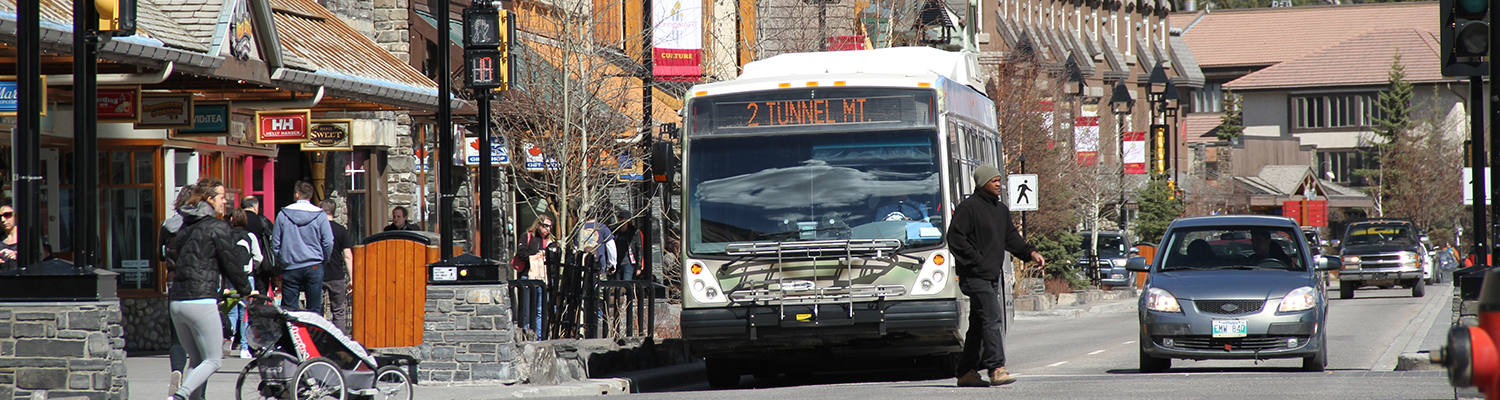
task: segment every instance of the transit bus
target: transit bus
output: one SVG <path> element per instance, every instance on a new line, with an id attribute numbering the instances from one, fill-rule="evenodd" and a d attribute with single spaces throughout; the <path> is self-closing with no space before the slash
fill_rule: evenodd
<path id="1" fill-rule="evenodd" d="M 834 361 L 871 365 L 867 359 L 906 360 L 918 367 L 932 366 L 952 375 L 967 325 L 967 299 L 959 290 L 944 235 L 953 207 L 973 192 L 972 173 L 978 164 L 1004 165 L 993 102 L 981 90 L 976 54 L 911 47 L 873 50 L 785 54 L 750 63 L 736 80 L 694 86 L 689 90 L 683 110 L 682 160 L 683 306 L 680 328 L 694 355 L 704 357 L 711 387 L 735 387 L 744 373 L 764 377 Z"/>

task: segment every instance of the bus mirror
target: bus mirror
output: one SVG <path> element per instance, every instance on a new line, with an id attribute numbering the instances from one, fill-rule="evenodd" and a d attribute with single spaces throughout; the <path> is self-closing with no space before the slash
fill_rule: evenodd
<path id="1" fill-rule="evenodd" d="M 651 169 L 652 180 L 656 182 L 667 182 L 670 177 L 675 173 L 675 158 L 672 150 L 672 143 L 664 140 L 657 140 L 652 142 L 650 163 Z"/>

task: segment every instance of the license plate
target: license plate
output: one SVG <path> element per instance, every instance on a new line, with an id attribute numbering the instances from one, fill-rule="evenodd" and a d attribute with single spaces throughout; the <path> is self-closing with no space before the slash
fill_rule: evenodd
<path id="1" fill-rule="evenodd" d="M 1387 278 L 1388 277 L 1388 273 L 1375 273 L 1374 275 L 1374 279 L 1378 280 L 1382 280 Z"/>
<path id="2" fill-rule="evenodd" d="M 1243 337 L 1247 336 L 1248 328 L 1247 320 L 1212 320 L 1212 336 L 1216 338 L 1227 337 Z"/>

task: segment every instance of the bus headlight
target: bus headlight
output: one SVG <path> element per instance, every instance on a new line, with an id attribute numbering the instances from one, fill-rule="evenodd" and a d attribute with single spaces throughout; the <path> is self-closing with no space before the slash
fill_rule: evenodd
<path id="1" fill-rule="evenodd" d="M 700 303 L 726 303 L 728 299 L 723 292 L 712 270 L 706 267 L 702 261 L 696 260 L 689 260 L 689 270 L 694 273 L 686 278 L 690 282 L 689 286 L 691 295 L 693 299 Z"/>
<path id="2" fill-rule="evenodd" d="M 945 250 L 938 250 L 925 260 L 922 267 L 919 271 L 912 287 L 911 295 L 930 295 L 939 293 L 946 287 L 947 275 L 950 265 L 951 256 Z"/>

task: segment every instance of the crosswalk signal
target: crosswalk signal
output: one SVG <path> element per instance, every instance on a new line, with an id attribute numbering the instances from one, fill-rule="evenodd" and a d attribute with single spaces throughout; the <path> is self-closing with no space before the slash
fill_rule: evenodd
<path id="1" fill-rule="evenodd" d="M 1440 44 L 1442 48 L 1442 74 L 1446 76 L 1487 76 L 1489 71 L 1489 57 L 1490 47 L 1489 28 L 1490 0 L 1440 0 L 1440 7 L 1442 22 L 1440 29 Z"/>

